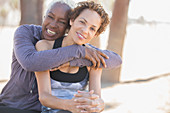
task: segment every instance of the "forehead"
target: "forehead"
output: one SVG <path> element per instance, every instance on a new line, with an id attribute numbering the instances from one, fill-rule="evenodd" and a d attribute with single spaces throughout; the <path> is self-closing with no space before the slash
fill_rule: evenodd
<path id="1" fill-rule="evenodd" d="M 82 18 L 86 20 L 89 24 L 97 27 L 100 27 L 101 23 L 101 18 L 99 14 L 95 11 L 88 9 L 84 9 L 86 10 L 83 10 L 77 18 L 81 19 Z"/>
<path id="2" fill-rule="evenodd" d="M 71 8 L 67 5 L 63 3 L 55 3 L 48 9 L 47 13 L 52 12 L 53 13 L 57 13 L 55 14 L 60 13 L 63 15 L 69 11 L 70 9 Z"/>

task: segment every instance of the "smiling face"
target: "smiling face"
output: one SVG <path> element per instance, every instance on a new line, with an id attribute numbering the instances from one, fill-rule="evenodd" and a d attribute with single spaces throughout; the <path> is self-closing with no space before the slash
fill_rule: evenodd
<path id="1" fill-rule="evenodd" d="M 60 3 L 56 3 L 51 6 L 51 7 L 47 12 L 42 25 L 42 39 L 50 40 L 54 40 L 64 35 L 65 33 L 65 31 L 68 25 L 68 13 L 70 10 L 70 8 L 65 4 Z"/>
<path id="2" fill-rule="evenodd" d="M 80 14 L 74 21 L 70 20 L 70 24 L 71 26 L 70 30 L 68 34 L 68 37 L 72 36 L 71 37 L 74 42 L 75 43 L 79 45 L 81 45 L 87 43 L 93 38 L 94 38 L 101 24 L 101 19 L 100 15 L 96 12 L 92 10 L 86 9 L 84 9 Z"/>

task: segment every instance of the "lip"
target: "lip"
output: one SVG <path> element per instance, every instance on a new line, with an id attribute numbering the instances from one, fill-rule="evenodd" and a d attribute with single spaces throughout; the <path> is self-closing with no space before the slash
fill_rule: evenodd
<path id="1" fill-rule="evenodd" d="M 52 37 L 56 35 L 57 33 L 53 30 L 46 28 L 46 30 L 45 31 L 48 36 Z M 55 32 L 55 34 L 54 34 L 51 32 Z M 50 31 L 51 33 L 49 33 Z M 49 31 L 48 32 L 48 30 L 49 30 Z"/>
<path id="2" fill-rule="evenodd" d="M 87 39 L 80 33 L 76 32 L 78 37 L 80 37 L 78 38 L 82 40 L 83 39 Z"/>
<path id="3" fill-rule="evenodd" d="M 57 37 L 59 33 L 57 31 L 56 34 L 49 34 L 47 31 L 47 27 L 44 31 L 44 39 L 49 40 L 55 40 L 55 37 Z"/>

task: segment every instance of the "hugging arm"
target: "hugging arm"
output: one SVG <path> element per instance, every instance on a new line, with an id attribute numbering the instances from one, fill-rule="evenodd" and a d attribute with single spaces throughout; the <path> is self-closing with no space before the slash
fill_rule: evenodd
<path id="1" fill-rule="evenodd" d="M 85 51 L 88 50 L 84 47 L 79 45 L 73 45 L 56 49 L 51 50 L 39 51 L 36 50 L 35 45 L 38 40 L 40 40 L 40 36 L 37 36 L 36 31 L 39 29 L 32 30 L 29 25 L 21 25 L 16 31 L 14 35 L 14 53 L 18 61 L 23 68 L 28 71 L 41 71 L 50 69 L 56 67 L 60 66 L 60 65 L 70 61 L 71 66 L 91 66 L 93 65 L 91 61 L 92 61 L 93 58 L 93 62 L 95 58 L 88 57 L 89 59 L 85 58 L 87 52 Z M 100 50 L 109 56 L 109 59 L 104 58 L 105 62 L 106 62 L 107 68 L 112 68 L 117 66 L 121 64 L 121 59 L 118 55 L 113 52 L 105 50 L 104 51 Z M 101 63 L 100 62 L 102 68 L 103 67 Z M 97 48 L 94 49 L 98 50 Z"/>
<path id="2" fill-rule="evenodd" d="M 107 58 L 109 59 L 103 58 L 106 64 L 106 68 L 104 69 L 113 69 L 119 67 L 122 63 L 121 57 L 116 53 L 112 51 L 108 50 L 102 50 L 98 48 L 96 48 L 96 47 L 89 44 L 86 44 L 88 48 L 90 48 L 97 52 L 101 52 L 108 56 L 110 58 Z M 85 66 L 92 66 L 93 64 L 92 62 L 84 58 L 80 58 L 78 59 L 77 59 L 70 61 L 70 66 L 80 66 L 78 67 Z M 103 63 L 100 63 L 100 67 L 99 65 L 100 68 L 104 68 Z"/>
<path id="3" fill-rule="evenodd" d="M 21 25 L 16 31 L 14 35 L 14 54 L 16 57 L 16 58 L 20 64 L 25 70 L 30 71 L 41 71 L 50 69 L 54 67 L 57 67 L 69 61 L 74 59 L 79 58 L 81 58 L 85 56 L 85 48 L 81 46 L 77 45 L 73 45 L 61 48 L 50 50 L 41 51 L 37 51 L 35 47 L 36 42 L 39 40 L 41 35 L 37 36 L 38 29 L 32 30 L 29 25 Z M 87 62 L 89 61 L 84 61 Z M 37 35 L 34 35 L 35 34 Z"/>

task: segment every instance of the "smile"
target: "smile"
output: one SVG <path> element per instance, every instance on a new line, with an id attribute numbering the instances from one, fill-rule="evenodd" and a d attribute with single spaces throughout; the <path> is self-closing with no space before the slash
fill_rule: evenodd
<path id="1" fill-rule="evenodd" d="M 57 33 L 53 31 L 52 31 L 48 29 L 47 28 L 47 33 L 52 34 L 50 35 L 55 35 Z"/>
<path id="2" fill-rule="evenodd" d="M 79 33 L 77 33 L 77 34 L 80 39 L 87 39 Z"/>

